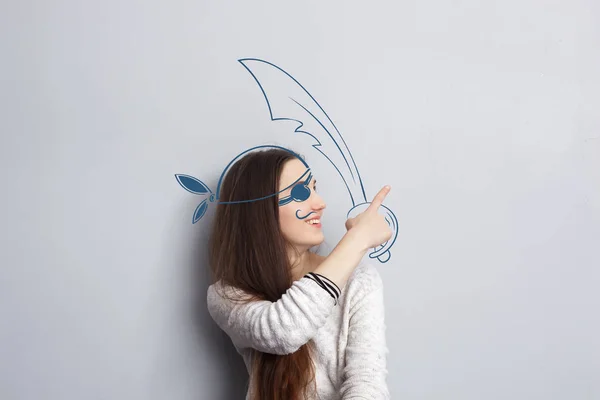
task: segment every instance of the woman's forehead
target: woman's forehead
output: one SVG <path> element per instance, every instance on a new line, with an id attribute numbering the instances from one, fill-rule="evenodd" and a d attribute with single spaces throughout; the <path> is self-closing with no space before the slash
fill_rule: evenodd
<path id="1" fill-rule="evenodd" d="M 279 191 L 289 186 L 298 180 L 301 176 L 305 174 L 307 168 L 304 163 L 297 159 L 293 159 L 285 163 L 281 175 L 280 180 Z"/>

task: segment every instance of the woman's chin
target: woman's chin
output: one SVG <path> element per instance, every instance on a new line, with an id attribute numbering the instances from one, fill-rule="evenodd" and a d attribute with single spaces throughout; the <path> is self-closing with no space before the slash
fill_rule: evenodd
<path id="1" fill-rule="evenodd" d="M 323 243 L 325 239 L 323 234 L 319 234 L 321 235 L 314 235 L 317 237 L 311 238 L 306 238 L 305 240 L 301 241 L 295 242 L 295 245 L 299 247 L 310 248 L 317 246 Z"/>
<path id="2" fill-rule="evenodd" d="M 325 239 L 324 235 L 321 233 L 319 236 L 319 238 L 313 241 L 311 247 L 317 246 L 323 243 Z"/>

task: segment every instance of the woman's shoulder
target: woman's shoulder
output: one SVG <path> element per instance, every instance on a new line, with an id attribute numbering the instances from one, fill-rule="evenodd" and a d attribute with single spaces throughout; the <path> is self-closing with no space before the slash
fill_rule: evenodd
<path id="1" fill-rule="evenodd" d="M 355 294 L 359 293 L 366 294 L 383 287 L 383 281 L 377 267 L 373 261 L 369 260 L 362 260 L 357 266 L 348 280 L 347 291 Z"/>
<path id="2" fill-rule="evenodd" d="M 228 303 L 228 304 L 252 300 L 252 296 L 248 293 L 241 289 L 225 283 L 221 279 L 209 285 L 207 289 L 207 301 L 209 306 L 214 306 L 220 304 Z"/>

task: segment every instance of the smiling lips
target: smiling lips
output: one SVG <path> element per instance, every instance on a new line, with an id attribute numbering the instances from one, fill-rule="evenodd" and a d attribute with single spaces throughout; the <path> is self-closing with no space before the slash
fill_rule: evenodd
<path id="1" fill-rule="evenodd" d="M 315 217 L 305 221 L 305 223 L 306 223 L 314 227 L 320 228 L 321 226 L 321 222 L 320 217 Z"/>

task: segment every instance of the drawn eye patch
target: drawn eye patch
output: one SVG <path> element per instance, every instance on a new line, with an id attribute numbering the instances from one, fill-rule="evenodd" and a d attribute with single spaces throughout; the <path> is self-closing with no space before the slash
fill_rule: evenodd
<path id="1" fill-rule="evenodd" d="M 298 184 L 294 185 L 289 196 L 284 197 L 279 200 L 279 206 L 285 205 L 291 202 L 291 201 L 302 202 L 306 200 L 310 197 L 311 191 L 309 187 L 310 182 L 312 179 L 312 173 L 310 173 L 305 181 L 297 183 Z"/>

